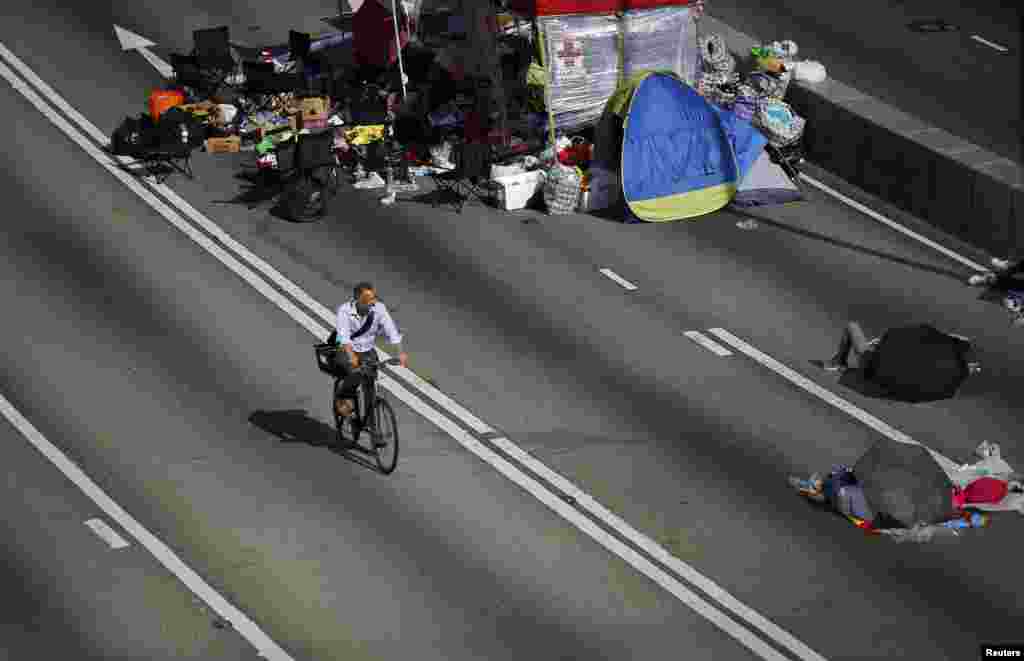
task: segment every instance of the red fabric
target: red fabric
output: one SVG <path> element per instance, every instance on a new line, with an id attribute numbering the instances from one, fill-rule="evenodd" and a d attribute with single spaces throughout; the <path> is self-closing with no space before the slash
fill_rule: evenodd
<path id="1" fill-rule="evenodd" d="M 366 0 L 353 17 L 353 49 L 356 60 L 361 64 L 386 68 L 397 60 L 397 51 L 395 42 L 394 23 L 390 12 L 377 0 Z M 403 48 L 409 41 L 409 22 L 400 15 L 399 20 L 400 39 Z"/>
<path id="2" fill-rule="evenodd" d="M 605 14 L 637 9 L 646 9 L 667 6 L 685 6 L 693 4 L 696 0 L 512 0 L 509 4 L 511 10 L 519 14 L 530 16 L 543 16 L 573 14 Z"/>
<path id="3" fill-rule="evenodd" d="M 481 143 L 485 142 L 487 136 L 482 116 L 477 111 L 470 111 L 465 114 L 464 123 L 464 136 L 467 142 L 472 143 Z"/>
<path id="4" fill-rule="evenodd" d="M 966 497 L 966 503 L 983 504 L 992 504 L 1000 502 L 1008 494 L 1008 485 L 1005 481 L 989 477 L 982 477 L 968 484 L 964 490 Z"/>

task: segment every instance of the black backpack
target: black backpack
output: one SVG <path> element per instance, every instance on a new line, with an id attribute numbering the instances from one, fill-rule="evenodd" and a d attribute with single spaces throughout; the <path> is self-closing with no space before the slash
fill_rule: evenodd
<path id="1" fill-rule="evenodd" d="M 142 114 L 137 117 L 127 117 L 112 134 L 111 143 L 111 149 L 114 155 L 135 157 L 140 156 L 155 140 L 154 123 L 148 114 Z"/>

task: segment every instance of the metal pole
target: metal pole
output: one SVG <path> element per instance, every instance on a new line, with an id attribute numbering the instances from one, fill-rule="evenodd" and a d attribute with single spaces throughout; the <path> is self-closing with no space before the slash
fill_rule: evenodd
<path id="1" fill-rule="evenodd" d="M 402 98 L 404 103 L 406 99 L 406 86 L 402 56 L 402 47 L 398 22 L 397 0 L 392 0 L 393 20 L 395 33 L 397 57 L 398 61 L 400 75 L 400 79 L 402 87 Z"/>

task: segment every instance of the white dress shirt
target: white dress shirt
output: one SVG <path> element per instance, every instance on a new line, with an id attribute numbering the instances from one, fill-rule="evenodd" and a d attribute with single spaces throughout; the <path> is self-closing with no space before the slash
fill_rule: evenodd
<path id="1" fill-rule="evenodd" d="M 383 334 L 389 343 L 396 345 L 402 343 L 402 336 L 385 305 L 378 301 L 371 306 L 374 316 L 373 323 L 367 332 L 352 340 L 351 335 L 361 328 L 366 321 L 366 317 L 359 316 L 353 301 L 349 301 L 338 307 L 336 324 L 337 334 L 337 342 L 339 346 L 351 343 L 355 351 L 362 353 L 373 350 L 377 335 Z"/>

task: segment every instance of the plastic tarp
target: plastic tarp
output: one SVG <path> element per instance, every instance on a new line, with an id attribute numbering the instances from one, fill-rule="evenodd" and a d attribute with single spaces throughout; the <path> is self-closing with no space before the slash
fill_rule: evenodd
<path id="1" fill-rule="evenodd" d="M 637 9 L 647 9 L 666 6 L 679 5 L 683 6 L 691 4 L 691 0 L 510 0 L 509 7 L 512 11 L 521 15 L 533 17 L 561 15 L 611 13 L 621 12 Z"/>
<path id="2" fill-rule="evenodd" d="M 621 168 L 624 199 L 631 212 L 639 219 L 650 222 L 663 222 L 685 219 L 707 214 L 725 207 L 735 195 L 741 172 L 721 115 L 700 95 L 676 76 L 663 73 L 641 74 L 629 103 L 623 129 Z"/>
<path id="3" fill-rule="evenodd" d="M 695 80 L 700 57 L 695 24 L 690 9 L 686 7 L 669 7 L 650 10 L 629 11 L 623 15 L 622 23 L 624 51 L 623 56 L 624 74 L 627 78 L 643 70 L 669 69 L 677 73 L 685 81 L 692 84 Z"/>
<path id="4" fill-rule="evenodd" d="M 651 10 L 629 11 L 619 17 L 612 15 L 562 16 L 536 19 L 542 33 L 548 84 L 545 97 L 555 128 L 563 131 L 576 129 L 593 124 L 600 116 L 604 105 L 622 79 L 644 70 L 672 70 L 690 84 L 695 80 L 700 53 L 697 42 L 695 26 L 690 8 L 678 6 Z"/>
<path id="5" fill-rule="evenodd" d="M 543 36 L 548 83 L 545 93 L 547 108 L 557 129 L 566 130 L 588 125 L 600 117 L 604 103 L 617 87 L 619 75 L 619 20 L 613 15 L 594 16 L 566 16 L 537 19 Z"/>
<path id="6" fill-rule="evenodd" d="M 767 152 L 762 149 L 757 159 L 749 171 L 745 173 L 732 204 L 743 208 L 781 204 L 803 200 L 803 196 L 800 190 L 785 173 L 781 167 L 773 162 Z"/>

